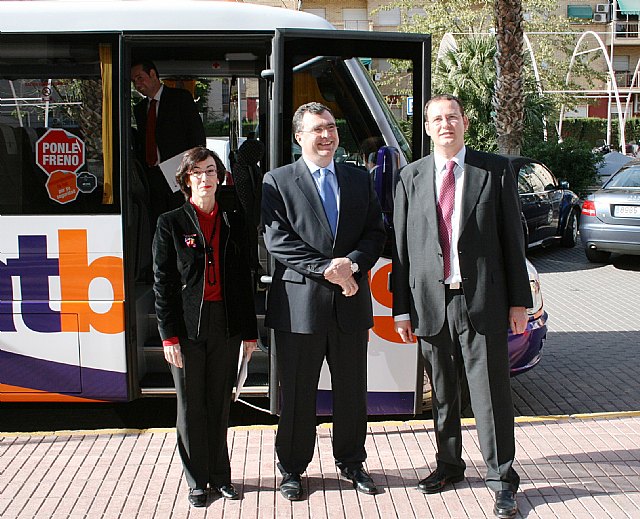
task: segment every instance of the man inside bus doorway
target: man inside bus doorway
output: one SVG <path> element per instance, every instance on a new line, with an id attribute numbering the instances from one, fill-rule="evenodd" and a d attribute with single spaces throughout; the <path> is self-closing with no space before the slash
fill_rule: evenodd
<path id="1" fill-rule="evenodd" d="M 367 494 L 377 494 L 376 484 L 362 466 L 366 458 L 365 443 L 367 424 L 367 331 L 373 326 L 371 297 L 367 275 L 382 251 L 385 236 L 380 205 L 367 172 L 332 160 L 339 142 L 336 123 L 331 111 L 324 105 L 313 102 L 300 106 L 292 118 L 295 138 L 302 150 L 302 156 L 294 163 L 269 172 L 265 177 L 263 185 L 262 214 L 267 248 L 276 261 L 269 296 L 265 324 L 275 330 L 277 366 L 282 398 L 282 405 L 275 447 L 283 477 L 279 491 L 288 500 L 300 500 L 303 494 L 301 476 L 314 456 L 316 425 L 316 395 L 323 359 L 327 360 L 331 374 L 333 405 L 333 456 L 342 476 L 350 480 L 357 491 Z"/>
<path id="2" fill-rule="evenodd" d="M 396 236 L 392 270 L 393 310 L 397 330 L 404 342 L 414 342 L 417 335 L 432 387 L 433 414 L 437 448 L 435 471 L 418 483 L 418 489 L 427 494 L 437 493 L 464 479 L 465 463 L 462 458 L 460 387 L 464 372 L 468 381 L 481 451 L 487 468 L 485 479 L 488 487 L 495 492 L 495 516 L 511 519 L 517 512 L 516 494 L 520 478 L 512 466 L 515 454 L 514 415 L 509 375 L 508 326 L 515 335 L 525 332 L 528 318 L 526 308 L 532 305 L 530 288 L 525 259 L 516 176 L 506 158 L 466 148 L 464 138 L 469 122 L 459 98 L 449 95 L 438 95 L 425 105 L 425 130 L 433 141 L 434 153 L 403 168 L 399 176 L 394 199 L 394 227 Z"/>
<path id="3" fill-rule="evenodd" d="M 149 190 L 151 226 L 154 230 L 157 217 L 164 212 L 182 205 L 184 201 L 180 192 L 172 193 L 158 165 L 162 162 L 197 146 L 206 146 L 206 140 L 204 127 L 192 95 L 184 89 L 172 88 L 160 82 L 158 71 L 154 63 L 147 60 L 134 62 L 131 71 L 131 80 L 135 89 L 146 98 L 134 106 L 134 114 L 137 126 L 137 151 L 139 160 L 146 167 Z"/>

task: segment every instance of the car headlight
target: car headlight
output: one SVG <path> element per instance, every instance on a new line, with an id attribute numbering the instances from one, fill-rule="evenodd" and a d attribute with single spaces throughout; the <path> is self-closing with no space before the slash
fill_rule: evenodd
<path id="1" fill-rule="evenodd" d="M 534 318 L 540 317 L 543 313 L 543 301 L 539 276 L 538 272 L 530 261 L 526 258 L 526 263 L 533 303 L 532 307 L 527 309 L 528 314 Z"/>
<path id="2" fill-rule="evenodd" d="M 535 278 L 530 280 L 530 286 L 532 295 L 533 305 L 532 307 L 527 309 L 528 314 L 534 318 L 538 318 L 542 314 L 543 302 L 542 294 L 539 279 Z"/>

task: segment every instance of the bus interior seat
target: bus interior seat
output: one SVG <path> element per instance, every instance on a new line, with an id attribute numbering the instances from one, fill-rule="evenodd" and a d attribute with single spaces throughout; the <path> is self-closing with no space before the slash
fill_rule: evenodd
<path id="1" fill-rule="evenodd" d="M 232 165 L 232 176 L 237 195 L 244 210 L 247 222 L 251 255 L 251 268 L 256 273 L 260 268 L 258 253 L 258 230 L 260 223 L 260 212 L 262 188 L 262 173 L 259 163 L 265 155 L 265 144 L 255 139 L 246 139 L 239 147 L 235 155 L 235 159 Z"/>
<path id="2" fill-rule="evenodd" d="M 151 226 L 149 212 L 149 191 L 146 184 L 145 171 L 139 161 L 135 159 L 131 161 L 132 167 L 129 177 L 130 202 L 129 207 L 130 237 L 127 242 L 133 244 L 133 253 L 129 257 L 134 270 L 135 280 L 144 281 L 151 279 Z"/>
<path id="3" fill-rule="evenodd" d="M 21 143 L 17 129 L 5 124 L 0 124 L 0 181 L 2 185 L 2 189 L 0 189 L 0 214 L 8 212 L 20 212 L 21 207 L 21 187 L 22 183 L 21 172 L 22 168 L 21 159 Z"/>
<path id="4" fill-rule="evenodd" d="M 24 127 L 23 129 L 25 132 L 28 138 L 28 142 L 30 146 L 31 151 L 35 154 L 36 147 L 36 143 L 39 137 L 35 129 L 31 127 Z"/>
<path id="5" fill-rule="evenodd" d="M 387 238 L 383 252 L 384 257 L 391 257 L 391 252 L 394 238 L 393 223 L 393 193 L 399 172 L 400 167 L 399 152 L 396 147 L 386 146 L 381 146 L 378 150 L 376 156 L 375 167 L 373 172 L 375 189 L 382 208 L 384 224 Z"/>

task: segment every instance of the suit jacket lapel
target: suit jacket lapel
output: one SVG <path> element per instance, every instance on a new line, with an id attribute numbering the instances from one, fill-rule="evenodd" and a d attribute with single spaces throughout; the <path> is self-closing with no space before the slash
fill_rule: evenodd
<path id="1" fill-rule="evenodd" d="M 346 203 L 347 200 L 353 200 L 358 198 L 358 194 L 354 187 L 352 177 L 346 173 L 343 167 L 339 164 L 335 164 L 336 171 L 335 172 L 340 194 L 340 200 L 339 215 L 336 233 L 336 243 L 340 234 L 341 228 L 353 221 L 352 212 L 352 206 Z"/>
<path id="2" fill-rule="evenodd" d="M 414 177 L 413 181 L 417 200 L 422 201 L 422 206 L 424 209 L 426 220 L 428 225 L 438 225 L 437 211 L 436 207 L 437 203 L 435 184 L 435 167 L 433 155 L 430 155 L 425 158 L 424 166 L 419 169 L 419 173 Z"/>
<path id="3" fill-rule="evenodd" d="M 295 182 L 310 206 L 313 213 L 323 229 L 333 244 L 333 235 L 326 216 L 323 205 L 310 172 L 303 159 L 298 159 L 294 165 L 294 178 Z"/>
<path id="4" fill-rule="evenodd" d="M 474 151 L 467 148 L 465 163 L 465 175 L 460 222 L 460 233 L 462 233 L 468 219 L 476 206 L 481 193 L 488 179 L 488 172 L 484 169 L 477 167 L 473 165 Z"/>

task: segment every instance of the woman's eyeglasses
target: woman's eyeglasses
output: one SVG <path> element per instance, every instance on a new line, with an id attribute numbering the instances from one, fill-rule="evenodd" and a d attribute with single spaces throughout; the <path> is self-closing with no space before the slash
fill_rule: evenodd
<path id="1" fill-rule="evenodd" d="M 204 176 L 209 177 L 216 176 L 217 174 L 217 169 L 214 167 L 210 167 L 205 170 L 195 169 L 191 170 L 190 174 L 192 177 L 201 178 Z"/>

